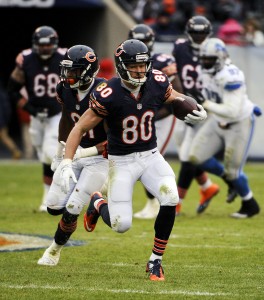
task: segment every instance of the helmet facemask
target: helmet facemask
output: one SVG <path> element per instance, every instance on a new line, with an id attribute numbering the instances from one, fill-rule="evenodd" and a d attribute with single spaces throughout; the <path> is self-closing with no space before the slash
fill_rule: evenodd
<path id="1" fill-rule="evenodd" d="M 144 72 L 140 72 L 128 69 L 131 63 L 127 64 L 120 62 L 122 66 L 121 70 L 120 71 L 122 75 L 121 78 L 128 83 L 131 84 L 136 87 L 141 86 L 145 83 L 147 79 L 147 75 L 151 67 L 151 63 L 145 63 L 145 70 Z M 132 73 L 136 74 L 132 77 L 131 73 Z M 133 78 L 137 76 L 135 75 L 141 75 L 137 77 L 139 78 Z M 141 63 L 140 63 L 138 64 L 143 64 Z M 118 73 L 119 75 L 119 70 Z M 145 76 L 142 76 L 143 75 Z"/>

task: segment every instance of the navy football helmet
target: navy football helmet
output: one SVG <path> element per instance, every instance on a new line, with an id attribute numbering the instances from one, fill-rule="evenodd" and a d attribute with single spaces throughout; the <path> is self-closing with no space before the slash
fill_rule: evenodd
<path id="1" fill-rule="evenodd" d="M 96 54 L 93 49 L 85 45 L 75 45 L 68 49 L 63 59 L 60 63 L 60 77 L 62 81 L 69 83 L 71 88 L 79 88 L 90 83 L 97 74 L 99 70 L 99 65 L 98 58 Z"/>
<path id="2" fill-rule="evenodd" d="M 161 71 L 167 75 L 169 79 L 170 83 L 171 82 L 174 80 L 177 73 L 177 70 L 175 58 L 172 55 L 168 54 L 161 53 L 157 53 L 152 56 L 153 62 L 153 68 Z"/>
<path id="3" fill-rule="evenodd" d="M 39 55 L 41 59 L 46 59 L 50 58 L 57 49 L 59 40 L 57 32 L 51 27 L 49 26 L 41 26 L 37 28 L 36 28 L 33 34 L 32 39 L 32 47 L 33 51 Z"/>
<path id="4" fill-rule="evenodd" d="M 195 16 L 191 18 L 190 18 L 187 23 L 186 25 L 185 32 L 187 36 L 191 43 L 191 46 L 196 49 L 199 49 L 200 45 L 204 41 L 212 35 L 212 26 L 210 22 L 206 17 L 202 16 Z"/>
<path id="5" fill-rule="evenodd" d="M 135 86 L 139 86 L 143 85 L 146 81 L 152 66 L 152 61 L 150 57 L 150 53 L 148 48 L 142 41 L 135 39 L 129 39 L 120 44 L 116 50 L 115 55 L 115 64 L 117 72 L 120 78 L 125 81 Z M 144 77 L 135 79 L 131 76 L 128 68 L 128 64 L 135 64 L 137 63 L 146 63 L 146 69 L 144 73 Z"/>
<path id="6" fill-rule="evenodd" d="M 128 38 L 131 39 L 137 39 L 145 43 L 147 46 L 150 52 L 153 50 L 154 40 L 155 42 L 155 36 L 154 32 L 151 27 L 145 24 L 138 24 L 133 27 L 130 30 L 128 34 Z"/>

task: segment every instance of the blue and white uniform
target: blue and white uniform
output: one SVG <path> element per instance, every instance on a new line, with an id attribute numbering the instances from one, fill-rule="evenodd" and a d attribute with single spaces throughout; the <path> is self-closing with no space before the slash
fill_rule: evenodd
<path id="1" fill-rule="evenodd" d="M 205 73 L 203 78 L 205 83 L 203 93 L 206 100 L 203 107 L 208 111 L 211 116 L 203 126 L 194 138 L 190 154 L 191 160 L 196 163 L 200 164 L 213 156 L 219 151 L 224 148 L 224 158 L 225 170 L 227 174 L 227 179 L 232 180 L 238 178 L 241 171 L 247 158 L 249 147 L 252 139 L 254 128 L 254 123 L 255 119 L 253 111 L 254 105 L 249 99 L 246 90 L 245 80 L 243 72 L 236 66 L 231 63 L 228 58 L 227 62 L 221 70 L 214 75 Z"/>

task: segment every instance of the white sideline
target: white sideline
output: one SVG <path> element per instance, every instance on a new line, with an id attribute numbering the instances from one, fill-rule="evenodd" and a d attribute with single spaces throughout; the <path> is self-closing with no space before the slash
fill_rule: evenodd
<path id="1" fill-rule="evenodd" d="M 32 284 L 26 285 L 12 285 L 4 284 L 0 283 L 0 287 L 4 288 L 15 289 L 48 289 L 53 290 L 57 289 L 66 290 L 77 290 L 75 289 L 91 292 L 105 292 L 117 294 L 143 294 L 158 295 L 156 294 L 165 295 L 177 295 L 200 296 L 216 296 L 214 297 L 223 296 L 238 296 L 233 294 L 227 293 L 218 293 L 204 292 L 198 291 L 196 292 L 180 290 L 176 290 L 168 291 L 169 290 L 157 291 L 149 292 L 144 290 L 140 290 L 120 289 L 110 289 L 96 288 L 80 287 L 76 288 L 72 288 L 68 286 L 61 286 L 55 285 L 57 286 L 45 285 L 36 285 Z"/>

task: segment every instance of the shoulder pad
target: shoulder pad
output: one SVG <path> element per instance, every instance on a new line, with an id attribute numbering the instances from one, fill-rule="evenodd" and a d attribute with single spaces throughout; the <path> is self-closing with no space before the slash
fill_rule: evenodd
<path id="1" fill-rule="evenodd" d="M 237 89 L 241 87 L 244 83 L 244 76 L 243 72 L 234 65 L 232 64 L 228 65 L 226 65 L 216 76 L 216 78 L 220 86 L 222 86 L 225 90 L 232 91 Z"/>

